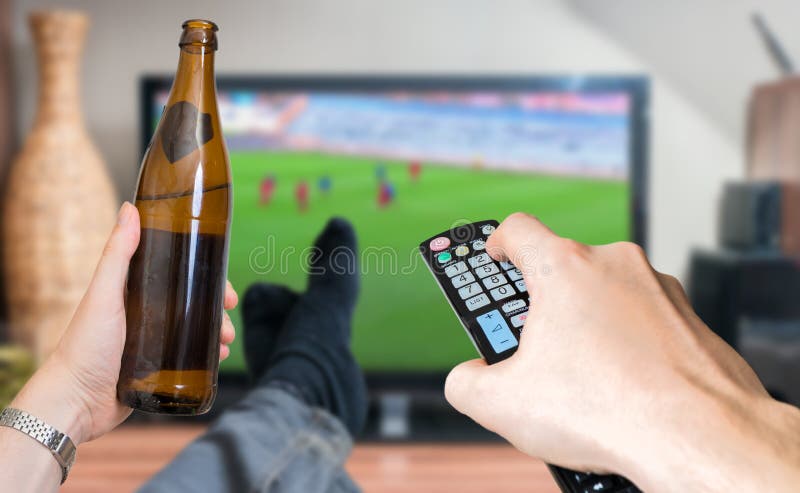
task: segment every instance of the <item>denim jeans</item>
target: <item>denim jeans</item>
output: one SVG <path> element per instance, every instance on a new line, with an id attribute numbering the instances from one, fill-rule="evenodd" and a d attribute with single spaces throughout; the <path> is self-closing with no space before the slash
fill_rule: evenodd
<path id="1" fill-rule="evenodd" d="M 283 388 L 272 386 L 262 386 L 254 389 L 244 399 L 228 410 L 200 437 L 190 444 L 169 464 L 140 488 L 140 493 L 204 492 L 267 493 L 348 493 L 361 491 L 342 468 L 352 448 L 352 441 L 346 429 L 339 420 L 324 410 L 310 407 Z"/>

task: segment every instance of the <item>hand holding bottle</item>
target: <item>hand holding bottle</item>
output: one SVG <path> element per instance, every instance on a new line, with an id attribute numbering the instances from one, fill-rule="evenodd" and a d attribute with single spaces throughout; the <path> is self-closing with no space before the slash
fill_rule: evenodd
<path id="1" fill-rule="evenodd" d="M 18 395 L 11 406 L 29 412 L 69 435 L 76 444 L 94 439 L 114 428 L 130 414 L 131 409 L 119 403 L 116 396 L 116 388 L 126 331 L 124 299 L 125 284 L 130 260 L 139 242 L 140 224 L 137 208 L 126 202 L 120 210 L 118 221 L 107 243 L 90 285 L 74 316 L 54 353 L 41 367 Z M 228 345 L 234 340 L 234 328 L 226 313 L 221 326 L 220 359 L 225 359 L 229 353 Z M 231 309 L 237 305 L 237 295 L 228 282 L 224 300 L 224 309 Z M 25 441 L 31 439 L 20 434 Z"/>

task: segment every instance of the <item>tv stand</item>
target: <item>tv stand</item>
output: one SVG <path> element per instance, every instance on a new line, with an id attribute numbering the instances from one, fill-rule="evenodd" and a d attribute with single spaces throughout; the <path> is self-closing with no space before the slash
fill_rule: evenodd
<path id="1" fill-rule="evenodd" d="M 453 409 L 445 400 L 442 391 L 396 390 L 388 392 L 380 392 L 371 396 L 367 424 L 360 440 L 372 442 L 474 442 L 501 441 L 499 437 L 479 426 L 469 418 Z"/>

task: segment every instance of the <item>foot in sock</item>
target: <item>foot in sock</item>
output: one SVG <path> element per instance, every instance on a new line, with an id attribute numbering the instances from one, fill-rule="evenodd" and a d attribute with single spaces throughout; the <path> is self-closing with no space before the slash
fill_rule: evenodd
<path id="1" fill-rule="evenodd" d="M 357 241 L 355 232 L 350 223 L 343 218 L 334 218 L 329 221 L 324 229 L 317 238 L 313 247 L 310 260 L 307 293 L 313 300 L 325 304 L 325 309 L 333 305 L 337 306 L 336 314 L 350 318 L 358 297 L 360 276 L 358 271 L 357 254 Z M 347 332 L 345 336 L 349 338 L 349 324 L 343 324 Z"/>
<path id="2" fill-rule="evenodd" d="M 244 327 L 244 349 L 246 365 L 252 381 L 258 380 L 263 374 L 275 350 L 277 337 L 284 324 L 287 317 L 300 295 L 283 286 L 266 283 L 258 283 L 250 286 L 245 293 L 242 305 L 242 316 Z"/>
<path id="3" fill-rule="evenodd" d="M 362 430 L 366 415 L 366 387 L 363 375 L 350 350 L 351 323 L 359 289 L 356 237 L 351 225 L 343 219 L 332 219 L 317 239 L 312 257 L 307 291 L 298 297 L 277 335 L 271 360 L 259 384 L 288 384 L 294 387 L 310 405 L 324 408 L 339 418 L 354 436 Z"/>

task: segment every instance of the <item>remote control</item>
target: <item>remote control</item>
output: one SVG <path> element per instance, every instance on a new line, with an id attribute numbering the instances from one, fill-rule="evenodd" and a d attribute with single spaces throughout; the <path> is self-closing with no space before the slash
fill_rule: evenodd
<path id="1" fill-rule="evenodd" d="M 498 221 L 486 220 L 464 225 L 459 225 L 422 242 L 419 247 L 422 256 L 477 350 L 488 364 L 494 364 L 511 356 L 516 350 L 531 303 L 521 272 L 511 262 L 495 262 L 486 251 L 486 240 L 498 225 Z M 626 479 L 615 475 L 601 475 L 573 471 L 556 466 L 548 465 L 552 475 L 563 492 L 568 493 L 641 493 L 639 489 Z"/>

